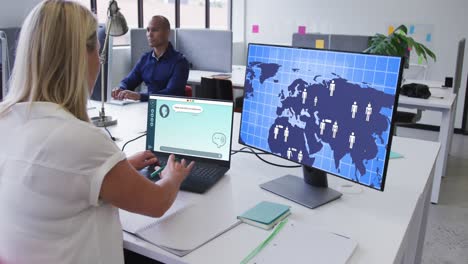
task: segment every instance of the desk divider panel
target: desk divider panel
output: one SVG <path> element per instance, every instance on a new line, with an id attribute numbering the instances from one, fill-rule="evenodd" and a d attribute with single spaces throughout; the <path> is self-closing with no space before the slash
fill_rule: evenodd
<path id="1" fill-rule="evenodd" d="M 323 48 L 325 49 L 329 49 L 330 45 L 330 35 L 328 34 L 324 34 L 314 33 L 304 34 L 294 33 L 292 39 L 292 46 L 294 47 L 311 48 L 320 48 L 315 46 L 319 43 L 317 42 L 322 42 L 323 44 Z"/>
<path id="2" fill-rule="evenodd" d="M 350 35 L 328 34 L 324 34 L 314 33 L 304 34 L 294 33 L 292 37 L 292 47 L 315 48 L 322 48 L 326 49 L 342 51 L 346 51 L 361 52 L 365 50 L 369 45 L 371 37 L 369 36 Z M 319 42 L 323 43 L 323 47 L 318 47 Z"/>
<path id="3" fill-rule="evenodd" d="M 370 36 L 346 35 L 338 35 L 332 34 L 330 38 L 330 49 L 333 50 L 343 51 L 362 52 L 369 47 L 370 42 L 371 38 Z"/>
<path id="4" fill-rule="evenodd" d="M 222 72 L 232 72 L 232 31 L 204 29 L 177 29 L 176 34 L 176 38 L 177 50 L 185 55 L 191 66 L 191 70 L 196 70 Z"/>

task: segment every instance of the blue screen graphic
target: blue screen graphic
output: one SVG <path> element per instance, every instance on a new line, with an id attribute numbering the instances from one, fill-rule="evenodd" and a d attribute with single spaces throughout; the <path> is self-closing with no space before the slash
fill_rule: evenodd
<path id="1" fill-rule="evenodd" d="M 312 50 L 287 47 L 250 44 L 247 61 L 244 101 L 240 135 L 240 141 L 244 144 L 258 148 L 290 160 L 325 171 L 382 191 L 386 170 L 386 161 L 388 153 L 392 115 L 396 101 L 396 95 L 401 65 L 401 58 L 396 57 L 322 50 Z"/>

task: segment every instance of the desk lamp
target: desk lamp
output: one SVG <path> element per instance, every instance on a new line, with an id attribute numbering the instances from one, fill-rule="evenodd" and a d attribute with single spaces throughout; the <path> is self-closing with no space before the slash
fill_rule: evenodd
<path id="1" fill-rule="evenodd" d="M 121 13 L 116 1 L 112 0 L 109 2 L 109 6 L 107 12 L 108 17 L 106 23 L 106 34 L 102 51 L 100 55 L 101 73 L 101 110 L 99 116 L 90 118 L 93 124 L 99 127 L 103 127 L 115 125 L 117 124 L 117 120 L 113 120 L 111 116 L 106 116 L 104 107 L 105 99 L 105 88 L 104 90 L 105 82 L 104 77 L 105 65 L 107 62 L 107 57 L 106 55 L 108 47 L 108 42 L 109 36 L 122 36 L 128 32 L 128 28 L 127 23 L 124 17 Z"/>

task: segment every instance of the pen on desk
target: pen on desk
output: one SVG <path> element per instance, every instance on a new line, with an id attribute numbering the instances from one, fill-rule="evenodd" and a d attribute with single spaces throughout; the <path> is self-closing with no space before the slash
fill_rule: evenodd
<path id="1" fill-rule="evenodd" d="M 440 99 L 444 99 L 444 97 L 442 96 L 432 96 L 431 94 L 431 97 Z"/>
<path id="2" fill-rule="evenodd" d="M 160 168 L 156 170 L 152 173 L 150 174 L 150 178 L 153 179 L 162 172 L 163 169 L 164 171 L 165 166 L 161 166 Z"/>
<path id="3" fill-rule="evenodd" d="M 166 165 L 162 165 L 159 169 L 155 170 L 154 172 L 150 174 L 150 179 L 153 179 L 159 174 L 163 171 Z M 179 160 L 179 158 L 175 158 L 175 161 L 178 162 Z"/>
<path id="4" fill-rule="evenodd" d="M 278 224 L 270 235 L 258 246 L 246 257 L 241 261 L 241 264 L 246 264 L 259 253 L 262 249 L 266 247 L 266 246 L 283 228 L 286 223 L 287 223 L 288 219 L 286 217 L 286 219 L 282 221 Z"/>

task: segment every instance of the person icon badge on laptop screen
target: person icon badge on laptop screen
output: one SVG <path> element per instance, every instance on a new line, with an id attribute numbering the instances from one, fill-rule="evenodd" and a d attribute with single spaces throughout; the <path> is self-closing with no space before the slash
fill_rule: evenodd
<path id="1" fill-rule="evenodd" d="M 168 116 L 170 111 L 168 106 L 165 104 L 164 104 L 160 107 L 159 112 L 161 117 L 163 118 L 167 118 Z"/>

